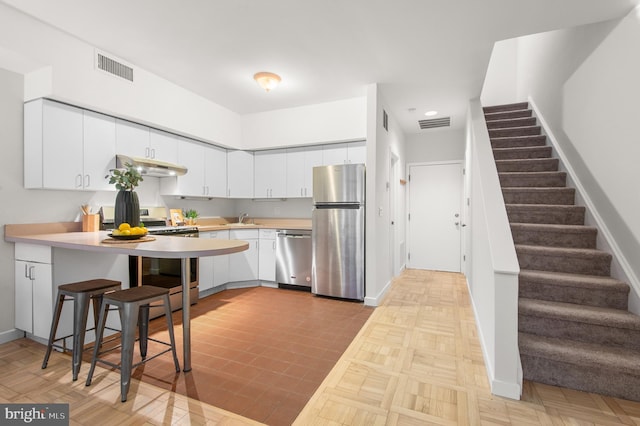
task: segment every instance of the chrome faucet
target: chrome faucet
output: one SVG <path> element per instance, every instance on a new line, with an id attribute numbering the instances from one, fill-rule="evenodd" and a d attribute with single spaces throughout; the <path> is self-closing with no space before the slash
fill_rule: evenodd
<path id="1" fill-rule="evenodd" d="M 246 213 L 241 213 L 238 219 L 238 223 L 241 224 L 243 223 L 244 218 L 248 217 L 248 214 Z"/>

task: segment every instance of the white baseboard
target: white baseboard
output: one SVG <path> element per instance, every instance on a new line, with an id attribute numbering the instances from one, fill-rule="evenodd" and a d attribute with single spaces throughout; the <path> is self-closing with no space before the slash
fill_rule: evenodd
<path id="1" fill-rule="evenodd" d="M 2 344 L 15 340 L 25 337 L 25 335 L 24 331 L 16 329 L 6 331 L 0 333 L 0 344 Z"/>
<path id="2" fill-rule="evenodd" d="M 389 290 L 392 282 L 392 279 L 385 284 L 385 285 L 381 292 L 374 296 L 368 296 L 364 298 L 364 305 L 366 306 L 370 306 L 375 307 L 379 306 L 384 297 Z"/>

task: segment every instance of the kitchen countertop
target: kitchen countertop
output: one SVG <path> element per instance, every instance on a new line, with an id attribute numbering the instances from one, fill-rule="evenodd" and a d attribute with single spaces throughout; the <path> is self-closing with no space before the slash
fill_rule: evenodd
<path id="1" fill-rule="evenodd" d="M 302 219 L 258 218 L 249 218 L 244 220 L 248 223 L 239 224 L 236 222 L 231 222 L 223 218 L 199 218 L 196 225 L 201 232 L 236 229 L 283 229 L 306 230 L 311 230 L 311 219 Z"/>
<path id="2" fill-rule="evenodd" d="M 220 255 L 240 252 L 248 249 L 248 243 L 241 240 L 223 240 L 213 239 L 179 238 L 168 236 L 154 236 L 155 241 L 139 242 L 134 241 L 118 244 L 106 244 L 102 242 L 108 237 L 108 231 L 92 232 L 65 232 L 45 234 L 21 235 L 10 232 L 5 227 L 5 240 L 10 242 L 42 245 L 61 248 L 138 256 L 165 258 L 187 258 Z"/>

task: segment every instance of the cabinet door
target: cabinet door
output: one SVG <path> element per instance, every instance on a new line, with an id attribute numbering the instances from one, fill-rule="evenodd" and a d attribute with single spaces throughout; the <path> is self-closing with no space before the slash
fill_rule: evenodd
<path id="1" fill-rule="evenodd" d="M 33 283 L 28 277 L 28 273 L 29 263 L 24 261 L 15 261 L 15 326 L 17 329 L 31 333 L 33 332 L 33 307 L 32 303 L 33 295 Z"/>
<path id="2" fill-rule="evenodd" d="M 345 164 L 347 161 L 347 143 L 342 143 L 340 144 L 335 144 L 325 145 L 323 148 L 323 165 L 332 165 Z"/>
<path id="3" fill-rule="evenodd" d="M 80 109 L 55 102 L 45 101 L 43 105 L 43 142 L 42 147 L 43 169 L 43 187 L 53 189 L 82 189 L 83 183 L 83 113 Z"/>
<path id="4" fill-rule="evenodd" d="M 229 151 L 227 154 L 227 182 L 228 188 L 227 195 L 231 198 L 254 198 L 254 158 L 253 153 L 245 151 Z"/>
<path id="5" fill-rule="evenodd" d="M 276 244 L 275 239 L 259 239 L 259 266 L 258 271 L 260 280 L 275 282 L 275 270 L 276 254 L 275 256 Z"/>
<path id="6" fill-rule="evenodd" d="M 179 137 L 169 133 L 154 129 L 149 129 L 149 141 L 148 158 L 166 162 L 174 163 L 178 162 Z"/>
<path id="7" fill-rule="evenodd" d="M 225 284 L 230 281 L 230 276 L 229 269 L 230 265 L 229 260 L 229 255 L 221 255 L 217 256 L 213 256 L 213 261 L 214 281 L 213 283 L 214 287 L 220 286 Z M 229 231 L 218 231 L 213 233 L 212 238 L 222 239 L 229 240 Z"/>
<path id="8" fill-rule="evenodd" d="M 242 281 L 258 280 L 258 262 L 259 239 L 245 239 L 249 244 L 249 248 L 245 251 L 229 255 L 229 282 Z"/>
<path id="9" fill-rule="evenodd" d="M 33 292 L 33 310 L 34 314 L 33 325 L 33 335 L 47 340 L 49 336 L 53 313 L 55 293 L 57 289 L 54 291 L 52 280 L 52 266 L 49 264 L 41 264 L 33 263 L 34 268 L 32 272 Z"/>
<path id="10" fill-rule="evenodd" d="M 257 198 L 279 198 L 286 197 L 286 150 L 268 150 L 254 153 L 254 196 Z"/>
<path id="11" fill-rule="evenodd" d="M 361 141 L 359 142 L 353 142 L 347 144 L 347 159 L 348 163 L 353 164 L 361 164 L 359 163 L 366 164 L 366 141 Z"/>
<path id="12" fill-rule="evenodd" d="M 84 138 L 83 149 L 84 161 L 83 188 L 89 190 L 96 190 L 114 191 L 116 186 L 110 185 L 105 177 L 109 172 L 109 170 L 115 168 L 115 118 L 85 110 L 83 113 L 83 130 Z"/>
<path id="13" fill-rule="evenodd" d="M 206 189 L 206 195 L 212 197 L 226 197 L 227 189 L 227 154 L 225 149 L 214 147 L 204 147 L 204 168 L 205 180 L 204 185 Z"/>
<path id="14" fill-rule="evenodd" d="M 287 190 L 285 195 L 289 198 L 297 198 L 304 197 L 305 181 L 306 172 L 305 167 L 305 148 L 291 148 L 286 151 Z"/>
<path id="15" fill-rule="evenodd" d="M 150 140 L 149 128 L 141 125 L 122 120 L 116 119 L 116 153 L 136 157 L 149 158 L 150 154 L 149 140 Z"/>
<path id="16" fill-rule="evenodd" d="M 177 177 L 177 195 L 190 196 L 204 196 L 206 191 L 204 184 L 204 178 L 205 174 L 204 167 L 204 147 L 198 144 L 182 141 L 179 150 L 178 162 L 188 168 L 188 172 L 184 175 Z"/>
<path id="17" fill-rule="evenodd" d="M 313 197 L 313 168 L 319 166 L 323 166 L 323 152 L 321 147 L 313 147 L 305 149 L 304 164 L 304 185 L 303 189 L 304 193 L 304 197 Z"/>

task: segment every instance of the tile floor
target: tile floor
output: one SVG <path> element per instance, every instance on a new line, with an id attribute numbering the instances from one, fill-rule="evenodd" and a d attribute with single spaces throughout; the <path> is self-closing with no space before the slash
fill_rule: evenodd
<path id="1" fill-rule="evenodd" d="M 290 425 L 297 416 L 374 310 L 359 303 L 316 297 L 307 292 L 259 287 L 229 290 L 201 299 L 198 304 L 192 306 L 192 373 L 176 374 L 169 353 L 136 369 L 133 376 L 143 382 L 176 392 L 254 420 L 272 425 Z M 158 318 L 150 324 L 153 335 L 161 340 L 167 340 L 165 318 Z M 179 358 L 182 361 L 181 311 L 173 314 Z"/>

